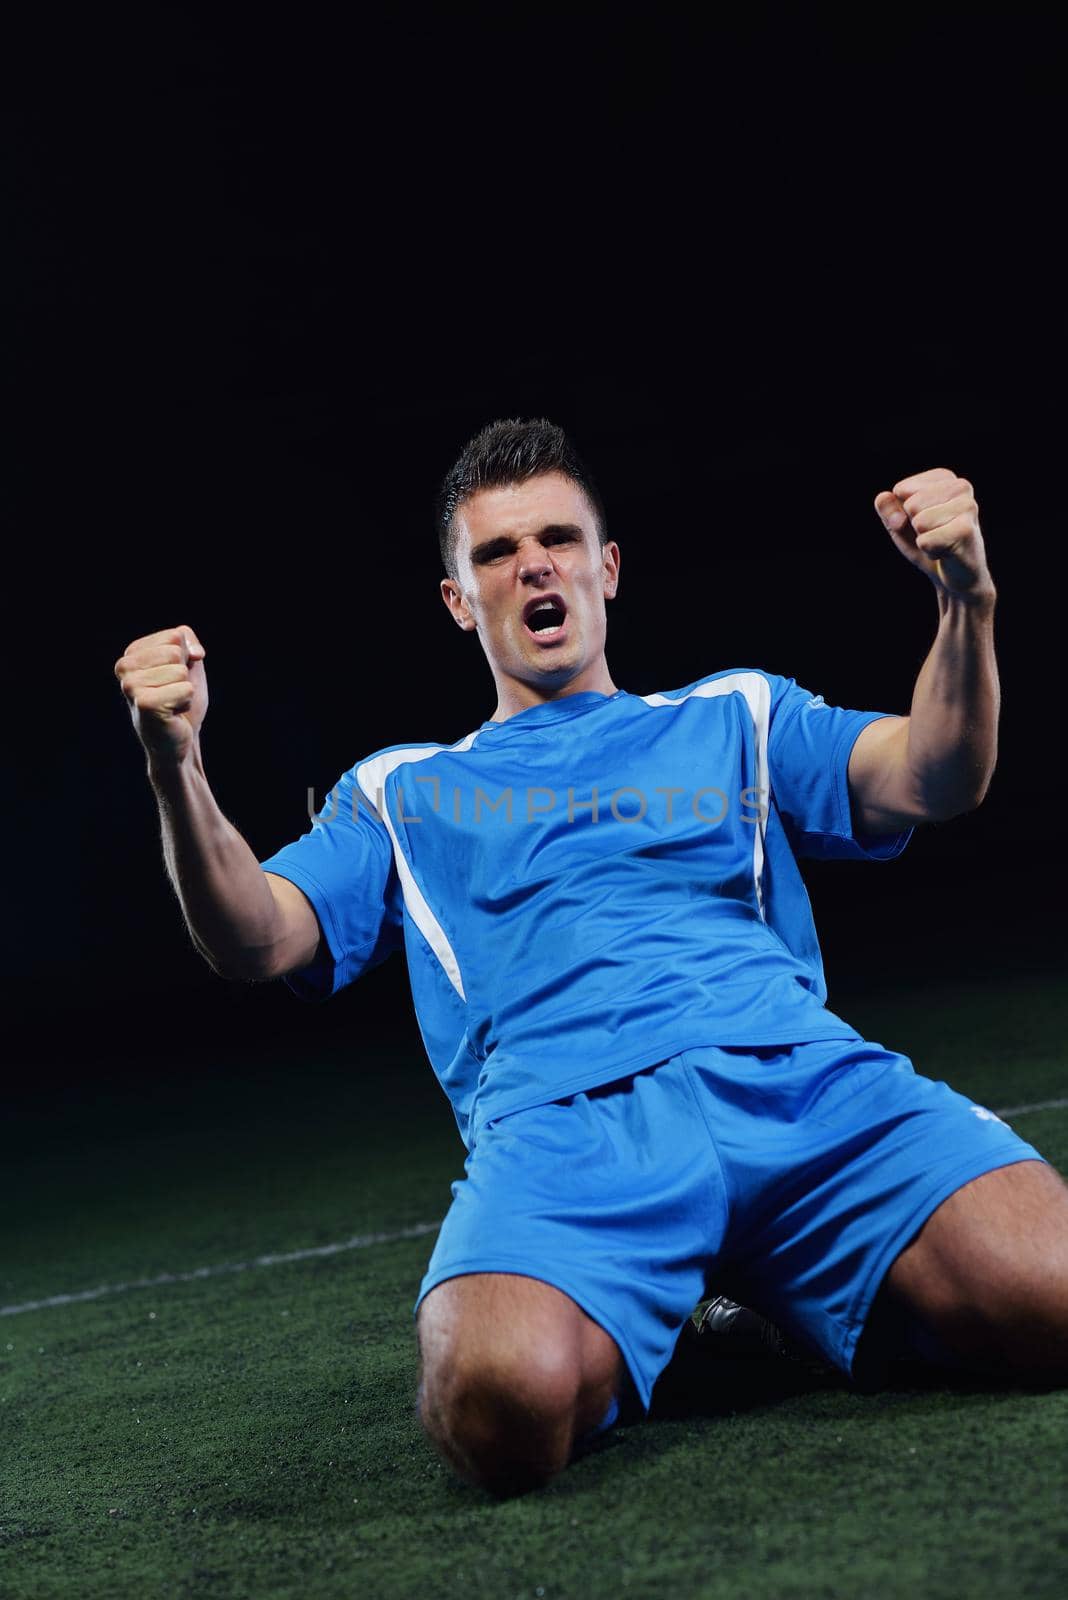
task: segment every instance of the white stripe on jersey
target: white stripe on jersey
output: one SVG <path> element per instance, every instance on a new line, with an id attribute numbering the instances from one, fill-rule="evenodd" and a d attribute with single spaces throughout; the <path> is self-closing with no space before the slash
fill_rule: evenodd
<path id="1" fill-rule="evenodd" d="M 660 693 L 640 696 L 646 703 L 653 706 L 678 706 L 691 697 L 709 698 L 739 692 L 744 696 L 752 717 L 756 742 L 756 785 L 761 815 L 754 829 L 754 853 L 753 872 L 758 909 L 762 920 L 766 920 L 763 901 L 762 878 L 764 859 L 764 837 L 769 796 L 768 757 L 768 743 L 771 691 L 767 679 L 758 673 L 735 673 L 699 685 L 680 697 L 670 698 Z"/>
<path id="2" fill-rule="evenodd" d="M 384 802 L 380 812 L 375 800 L 384 797 L 385 780 L 399 765 L 424 760 L 448 750 L 461 752 L 469 748 L 480 730 L 476 730 L 451 747 L 440 745 L 392 750 L 367 761 L 357 768 L 357 781 L 365 796 L 389 833 L 405 904 L 412 919 L 439 961 L 459 997 L 467 1001 L 456 955 L 443 929 L 431 910 L 414 878 L 397 836 L 388 806 Z"/>

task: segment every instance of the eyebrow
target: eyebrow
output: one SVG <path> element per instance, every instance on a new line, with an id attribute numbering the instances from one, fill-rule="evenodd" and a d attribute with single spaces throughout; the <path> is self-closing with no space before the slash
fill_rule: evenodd
<path id="1" fill-rule="evenodd" d="M 506 533 L 484 541 L 473 547 L 470 553 L 472 561 L 479 561 L 502 551 L 514 548 L 516 543 L 515 537 Z M 537 530 L 537 537 L 541 539 L 554 534 L 574 535 L 582 540 L 585 531 L 579 525 L 563 523 L 549 523 Z"/>

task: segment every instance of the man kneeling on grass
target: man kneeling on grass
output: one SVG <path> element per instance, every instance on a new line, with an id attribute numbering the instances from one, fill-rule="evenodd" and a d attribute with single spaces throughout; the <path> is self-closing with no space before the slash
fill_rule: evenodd
<path id="1" fill-rule="evenodd" d="M 994 767 L 999 694 L 993 643 L 994 594 L 971 484 L 944 468 L 905 478 L 874 504 L 897 550 L 933 583 L 940 620 L 906 717 L 832 707 L 788 677 L 737 667 L 644 697 L 616 687 L 605 659 L 606 603 L 617 594 L 621 559 L 591 475 L 561 431 L 545 421 L 493 423 L 468 444 L 443 484 L 438 517 L 444 601 L 461 631 L 478 635 L 497 689 L 493 715 L 455 744 L 399 744 L 370 754 L 342 775 L 309 833 L 261 863 L 220 811 L 207 783 L 198 738 L 207 707 L 204 648 L 189 625 L 137 638 L 116 664 L 160 807 L 166 863 L 198 950 L 225 977 L 286 980 L 308 998 L 334 993 L 403 944 L 423 1039 L 470 1152 L 419 1292 L 420 1417 L 441 1452 L 464 1476 L 502 1495 L 546 1482 L 628 1402 L 643 1409 L 694 1304 L 725 1276 L 792 1338 L 851 1376 L 889 1327 L 914 1346 L 993 1371 L 1059 1377 L 1068 1369 L 1068 1189 L 1038 1153 L 999 1120 L 833 1015 L 798 857 L 887 860 L 902 852 L 915 825 L 964 813 L 981 802 Z"/>

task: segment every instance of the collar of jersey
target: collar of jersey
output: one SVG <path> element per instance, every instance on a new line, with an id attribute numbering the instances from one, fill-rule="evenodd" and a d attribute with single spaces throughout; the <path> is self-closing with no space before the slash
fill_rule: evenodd
<path id="1" fill-rule="evenodd" d="M 613 695 L 606 695 L 596 691 L 584 691 L 553 701 L 536 704 L 514 714 L 503 721 L 487 720 L 481 726 L 481 732 L 502 733 L 509 730 L 523 731 L 534 726 L 539 727 L 584 714 L 617 699 L 624 697 L 626 691 L 619 690 Z"/>

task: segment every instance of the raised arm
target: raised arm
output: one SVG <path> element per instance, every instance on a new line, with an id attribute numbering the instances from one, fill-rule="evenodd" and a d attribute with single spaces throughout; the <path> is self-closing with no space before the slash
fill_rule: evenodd
<path id="1" fill-rule="evenodd" d="M 972 485 L 949 470 L 939 468 L 905 479 L 876 497 L 875 507 L 900 552 L 932 581 L 938 598 L 939 622 L 935 640 L 915 683 L 909 716 L 876 720 L 863 729 L 852 750 L 848 776 L 855 831 L 872 835 L 893 832 L 918 822 L 944 820 L 975 808 L 984 799 L 996 762 L 1000 695 L 993 637 L 996 591 L 988 568 Z"/>
<path id="2" fill-rule="evenodd" d="M 196 948 L 221 976 L 239 979 L 269 979 L 308 965 L 317 954 L 321 933 L 315 912 L 301 891 L 285 879 L 263 872 L 248 844 L 220 811 L 205 776 L 199 738 L 208 703 L 204 650 L 191 628 L 179 627 L 148 635 L 130 644 L 114 668 L 129 705 L 133 723 L 147 755 L 148 776 L 159 807 L 165 864 Z"/>

